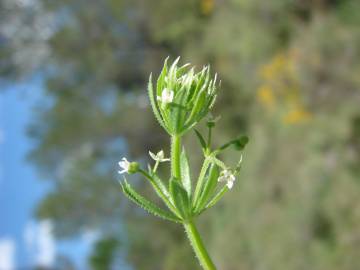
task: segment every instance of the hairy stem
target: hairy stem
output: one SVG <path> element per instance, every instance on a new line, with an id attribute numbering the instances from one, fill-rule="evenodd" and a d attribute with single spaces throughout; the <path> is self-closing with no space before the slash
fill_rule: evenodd
<path id="1" fill-rule="evenodd" d="M 191 220 L 186 220 L 183 224 L 189 240 L 198 259 L 200 263 L 204 270 L 217 270 L 206 250 L 199 233 L 195 225 Z M 177 178 L 181 180 L 180 153 L 181 155 L 181 137 L 174 135 L 171 139 L 171 170 L 172 176 Z M 203 173 L 205 174 L 208 163 Z"/>
<path id="2" fill-rule="evenodd" d="M 194 223 L 191 220 L 184 223 L 185 230 L 187 234 L 189 240 L 198 259 L 200 263 L 204 270 L 216 270 L 216 268 L 209 255 L 203 243 L 200 235 Z"/>
<path id="3" fill-rule="evenodd" d="M 173 135 L 171 138 L 171 166 L 172 176 L 180 180 L 181 175 L 180 164 L 181 144 L 181 137 L 176 135 Z"/>
<path id="4" fill-rule="evenodd" d="M 212 129 L 210 126 L 208 129 L 208 133 L 207 148 L 209 148 L 210 150 L 211 146 L 212 133 Z"/>

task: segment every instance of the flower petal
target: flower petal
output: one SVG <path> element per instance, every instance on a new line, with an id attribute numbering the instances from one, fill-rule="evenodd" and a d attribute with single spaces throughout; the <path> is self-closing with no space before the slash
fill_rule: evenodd
<path id="1" fill-rule="evenodd" d="M 157 153 L 156 157 L 157 156 L 160 160 L 164 158 L 164 152 L 165 151 L 161 150 Z"/>
<path id="2" fill-rule="evenodd" d="M 157 159 L 157 155 L 156 155 L 150 151 L 149 150 L 149 154 L 152 159 L 156 161 Z"/>
<path id="3" fill-rule="evenodd" d="M 227 184 L 226 184 L 229 189 L 232 189 L 234 182 L 232 181 L 228 181 Z"/>

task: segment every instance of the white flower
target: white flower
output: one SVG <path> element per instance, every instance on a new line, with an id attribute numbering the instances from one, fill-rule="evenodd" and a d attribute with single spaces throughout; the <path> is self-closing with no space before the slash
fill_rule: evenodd
<path id="1" fill-rule="evenodd" d="M 169 161 L 171 160 L 169 158 L 165 158 L 164 155 L 164 154 L 163 150 L 160 150 L 156 155 L 150 151 L 149 152 L 149 156 L 150 154 L 151 158 L 158 162 L 162 162 Z"/>
<path id="2" fill-rule="evenodd" d="M 174 97 L 174 92 L 171 90 L 167 88 L 166 88 L 162 91 L 161 96 L 162 97 L 158 96 L 157 99 L 158 100 L 164 105 L 165 105 L 172 102 Z"/>
<path id="3" fill-rule="evenodd" d="M 230 189 L 233 187 L 234 182 L 236 178 L 235 177 L 230 170 L 223 170 L 221 173 L 219 179 L 218 177 L 218 182 L 226 182 L 227 187 Z"/>
<path id="4" fill-rule="evenodd" d="M 131 163 L 124 157 L 123 159 L 122 157 L 122 160 L 118 162 L 119 166 L 123 169 L 120 171 L 119 169 L 118 173 L 122 174 L 124 173 L 128 173 L 130 168 Z"/>

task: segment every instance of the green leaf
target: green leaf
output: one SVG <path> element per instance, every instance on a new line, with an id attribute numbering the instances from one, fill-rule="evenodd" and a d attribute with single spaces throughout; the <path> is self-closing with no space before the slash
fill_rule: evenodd
<path id="1" fill-rule="evenodd" d="M 229 190 L 227 186 L 225 185 L 210 201 L 206 206 L 206 208 L 209 208 L 213 206 L 222 198 L 225 193 Z"/>
<path id="2" fill-rule="evenodd" d="M 203 163 L 197 182 L 193 198 L 193 206 L 195 206 L 201 194 L 201 189 L 203 185 L 204 180 L 206 175 L 206 173 L 211 162 L 211 158 L 210 157 L 206 157 Z"/>
<path id="3" fill-rule="evenodd" d="M 192 185 L 191 181 L 189 165 L 185 150 L 183 147 L 183 149 L 180 157 L 181 173 L 181 181 L 184 187 L 187 192 L 189 198 L 191 197 L 191 193 Z"/>
<path id="4" fill-rule="evenodd" d="M 198 139 L 199 139 L 199 141 L 203 149 L 206 149 L 206 144 L 205 140 L 201 134 L 198 130 L 194 129 L 195 133 L 196 134 Z"/>
<path id="5" fill-rule="evenodd" d="M 186 98 L 186 93 L 183 88 L 176 94 L 174 101 L 176 102 L 172 103 L 170 103 L 171 115 L 171 125 L 173 130 L 177 133 L 179 133 L 184 121 L 183 121 L 181 112 L 184 111 L 186 111 L 186 107 L 182 106 L 184 102 L 185 96 Z M 174 106 L 174 103 L 176 104 L 178 104 Z"/>
<path id="6" fill-rule="evenodd" d="M 209 110 L 212 109 L 215 104 L 217 96 L 215 93 L 209 100 L 208 106 L 207 106 Z"/>
<path id="7" fill-rule="evenodd" d="M 124 183 L 120 183 L 123 191 L 126 196 L 135 203 L 150 213 L 163 219 L 175 222 L 180 222 L 182 221 L 178 218 L 172 213 L 162 209 L 139 194 L 128 184 L 126 180 L 125 179 Z"/>
<path id="8" fill-rule="evenodd" d="M 190 200 L 188 196 L 187 192 L 181 184 L 176 178 L 172 178 L 170 181 L 170 193 L 174 203 L 180 214 L 183 219 L 185 219 L 189 218 L 191 213 Z"/>
<path id="9" fill-rule="evenodd" d="M 167 73 L 167 63 L 169 58 L 168 56 L 165 60 L 163 68 L 158 78 L 157 83 L 156 94 L 157 96 L 161 96 L 161 90 L 166 87 L 164 87 L 164 83 L 165 77 Z"/>
<path id="10" fill-rule="evenodd" d="M 161 126 L 168 132 L 169 132 L 164 122 L 162 117 L 161 116 L 155 100 L 153 88 L 152 81 L 152 74 L 150 74 L 148 85 L 148 93 L 150 102 L 153 112 L 155 116 L 155 117 Z"/>
<path id="11" fill-rule="evenodd" d="M 178 108 L 183 110 L 187 110 L 187 108 L 186 107 L 182 105 L 177 103 L 172 102 L 168 104 L 170 105 L 169 106 L 173 108 Z"/>
<path id="12" fill-rule="evenodd" d="M 179 77 L 185 74 L 188 69 L 190 65 L 190 63 L 186 63 L 188 64 L 185 64 L 177 69 L 177 71 L 176 76 Z"/>
<path id="13" fill-rule="evenodd" d="M 163 194 L 167 197 L 165 198 L 170 198 L 170 195 L 167 188 L 166 187 L 163 183 L 163 181 L 155 174 L 151 174 L 152 177 L 158 189 L 159 188 L 161 190 L 162 194 Z"/>
<path id="14" fill-rule="evenodd" d="M 170 66 L 168 74 L 168 77 L 170 81 L 169 83 L 169 87 L 172 89 L 174 89 L 174 84 L 176 80 L 177 70 L 177 65 L 180 59 L 180 55 L 179 57 L 177 57 L 171 66 Z"/>
<path id="15" fill-rule="evenodd" d="M 201 189 L 201 194 L 195 206 L 195 212 L 200 211 L 204 208 L 208 202 L 211 196 L 213 196 L 215 189 L 217 185 L 217 180 L 219 176 L 220 173 L 219 168 L 216 164 L 212 164 L 210 167 L 209 172 L 206 178 L 206 181 Z"/>
<path id="16" fill-rule="evenodd" d="M 231 141 L 223 145 L 218 149 L 223 150 L 230 146 L 230 145 L 234 145 L 235 149 L 241 151 L 239 150 L 243 150 L 247 143 L 248 143 L 249 139 L 247 136 L 241 136 L 241 137 Z"/>
<path id="17" fill-rule="evenodd" d="M 195 211 L 195 215 L 200 215 L 201 213 L 215 205 L 224 195 L 229 189 L 228 188 L 226 185 L 224 185 L 213 198 L 209 201 L 204 208 L 199 210 L 196 213 Z"/>
<path id="18" fill-rule="evenodd" d="M 142 174 L 147 178 L 154 189 L 156 193 L 163 201 L 166 205 L 176 216 L 180 217 L 179 213 L 175 207 L 171 202 L 171 197 L 168 190 L 167 189 L 164 185 L 162 180 L 155 174 L 154 175 L 151 171 L 150 174 L 149 174 L 144 171 L 140 169 L 139 172 Z"/>
<path id="19" fill-rule="evenodd" d="M 205 90 L 201 90 L 203 91 L 200 91 L 194 103 L 193 107 L 189 116 L 187 120 L 185 125 L 189 125 L 189 124 L 193 123 L 194 119 L 198 120 L 200 118 L 199 115 L 200 112 L 204 105 L 204 103 L 206 100 L 206 94 Z M 205 110 L 206 112 L 206 109 Z"/>

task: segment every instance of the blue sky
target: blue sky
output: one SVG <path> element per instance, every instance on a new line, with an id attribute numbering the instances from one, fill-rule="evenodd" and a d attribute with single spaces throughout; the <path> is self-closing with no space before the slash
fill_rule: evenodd
<path id="1" fill-rule="evenodd" d="M 15 268 L 32 266 L 35 262 L 52 263 L 56 254 L 61 253 L 70 256 L 80 269 L 85 267 L 88 252 L 91 239 L 87 236 L 67 241 L 55 242 L 51 233 L 51 222 L 39 222 L 34 219 L 33 212 L 39 202 L 51 188 L 51 181 L 39 180 L 35 170 L 26 160 L 26 154 L 35 145 L 26 135 L 26 129 L 29 122 L 32 118 L 32 113 L 31 109 L 35 103 L 44 98 L 42 94 L 42 82 L 40 77 L 27 82 L 9 85 L 0 92 L 0 218 L 0 263 L 0 269 L 4 265 L 13 264 Z"/>

